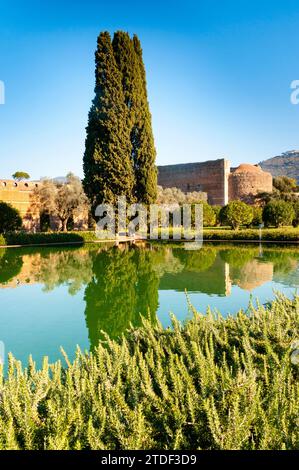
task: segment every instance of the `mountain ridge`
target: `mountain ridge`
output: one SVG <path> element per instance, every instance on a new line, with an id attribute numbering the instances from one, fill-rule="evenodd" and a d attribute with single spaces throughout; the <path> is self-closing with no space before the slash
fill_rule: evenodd
<path id="1" fill-rule="evenodd" d="M 260 162 L 259 164 L 263 170 L 271 173 L 273 177 L 278 176 L 287 176 L 296 180 L 299 185 L 299 150 L 292 150 L 282 153 L 282 154 L 265 160 Z"/>

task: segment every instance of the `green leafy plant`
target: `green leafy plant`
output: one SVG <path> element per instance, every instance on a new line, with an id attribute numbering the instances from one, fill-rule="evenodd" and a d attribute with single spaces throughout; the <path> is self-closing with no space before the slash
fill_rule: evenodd
<path id="1" fill-rule="evenodd" d="M 253 219 L 253 211 L 252 207 L 241 201 L 231 201 L 221 210 L 220 215 L 221 219 L 223 223 L 227 223 L 229 225 L 235 230 L 239 229 L 241 225 L 250 225 Z"/>
<path id="2" fill-rule="evenodd" d="M 20 171 L 16 171 L 18 172 L 15 172 L 12 176 L 13 179 L 17 181 L 27 180 L 30 179 L 30 175 L 26 172 Z"/>
<path id="3" fill-rule="evenodd" d="M 253 211 L 253 218 L 251 224 L 253 226 L 258 226 L 262 224 L 263 222 L 263 208 L 258 206 L 254 206 L 252 207 Z"/>
<path id="4" fill-rule="evenodd" d="M 270 306 L 251 307 L 249 313 L 239 312 L 235 317 L 229 316 L 225 318 L 208 311 L 204 316 L 193 310 L 194 316 L 183 327 L 174 317 L 172 328 L 166 330 L 145 320 L 140 328 L 130 330 L 117 342 L 107 337 L 89 355 L 78 350 L 73 364 L 63 351 L 65 365 L 60 361 L 50 365 L 45 357 L 41 370 L 37 370 L 31 357 L 26 369 L 10 355 L 7 375 L 0 377 L 0 449 L 64 450 L 95 449 L 184 449 L 263 450 L 298 449 L 299 443 L 298 417 L 299 413 L 298 349 L 299 321 L 298 297 L 291 300 L 279 295 Z"/>
<path id="5" fill-rule="evenodd" d="M 273 226 L 278 227 L 291 225 L 295 217 L 295 212 L 292 204 L 283 200 L 272 200 L 264 207 L 263 212 L 263 219 L 266 226 Z"/>

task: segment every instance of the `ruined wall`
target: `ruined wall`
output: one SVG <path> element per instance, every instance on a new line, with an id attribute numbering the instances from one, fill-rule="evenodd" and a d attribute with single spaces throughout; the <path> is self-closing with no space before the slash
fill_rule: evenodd
<path id="1" fill-rule="evenodd" d="M 184 192 L 199 191 L 207 192 L 208 196 L 208 202 L 213 205 L 224 205 L 233 200 L 241 200 L 248 203 L 254 202 L 254 196 L 261 192 L 272 192 L 273 188 L 272 183 L 273 179 L 271 174 L 262 170 L 258 165 L 242 164 L 239 167 L 230 169 L 230 164 L 228 160 L 222 159 L 200 163 L 192 163 L 162 166 L 158 167 L 158 184 L 164 187 L 176 187 L 180 189 Z"/>
<path id="2" fill-rule="evenodd" d="M 182 164 L 162 166 L 158 166 L 158 184 L 163 187 L 176 187 L 180 189 L 184 192 L 201 191 L 207 192 L 208 196 L 208 202 L 213 205 L 225 205 L 228 201 L 228 177 L 230 170 L 230 162 L 224 159 L 218 159 L 218 160 L 203 162 Z"/>
<path id="3" fill-rule="evenodd" d="M 23 220 L 23 225 L 26 230 L 39 230 L 39 211 L 34 205 L 32 196 L 34 188 L 38 186 L 38 183 L 34 182 L 16 182 L 12 180 L 0 180 L 0 200 L 10 204 L 18 210 Z"/>
<path id="4" fill-rule="evenodd" d="M 271 174 L 262 170 L 258 165 L 242 164 L 237 168 L 235 169 L 229 174 L 228 182 L 229 192 L 229 200 L 243 200 L 244 202 L 251 203 L 254 201 L 254 196 L 261 192 L 272 192 L 272 183 L 273 179 Z"/>

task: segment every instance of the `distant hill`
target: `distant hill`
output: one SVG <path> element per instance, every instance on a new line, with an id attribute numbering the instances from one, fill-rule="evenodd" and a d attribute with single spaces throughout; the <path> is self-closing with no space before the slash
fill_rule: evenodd
<path id="1" fill-rule="evenodd" d="M 299 185 L 299 150 L 293 150 L 283 153 L 282 155 L 271 158 L 263 161 L 259 163 L 263 170 L 270 172 L 274 176 L 282 176 L 284 175 L 295 179 Z"/>

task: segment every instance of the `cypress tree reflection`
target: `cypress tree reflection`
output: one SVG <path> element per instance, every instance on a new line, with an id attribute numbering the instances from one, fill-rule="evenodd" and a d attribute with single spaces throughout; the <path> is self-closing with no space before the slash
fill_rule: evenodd
<path id="1" fill-rule="evenodd" d="M 129 328 L 131 323 L 135 327 L 141 324 L 141 315 L 150 315 L 151 321 L 156 322 L 156 312 L 158 305 L 158 292 L 159 278 L 154 269 L 154 253 L 147 250 L 121 247 L 99 252 L 94 258 L 93 267 L 93 277 L 85 291 L 85 297 L 86 305 L 85 314 L 89 335 L 91 349 L 93 349 L 103 337 L 100 330 L 105 331 L 112 338 L 117 338 Z"/>

